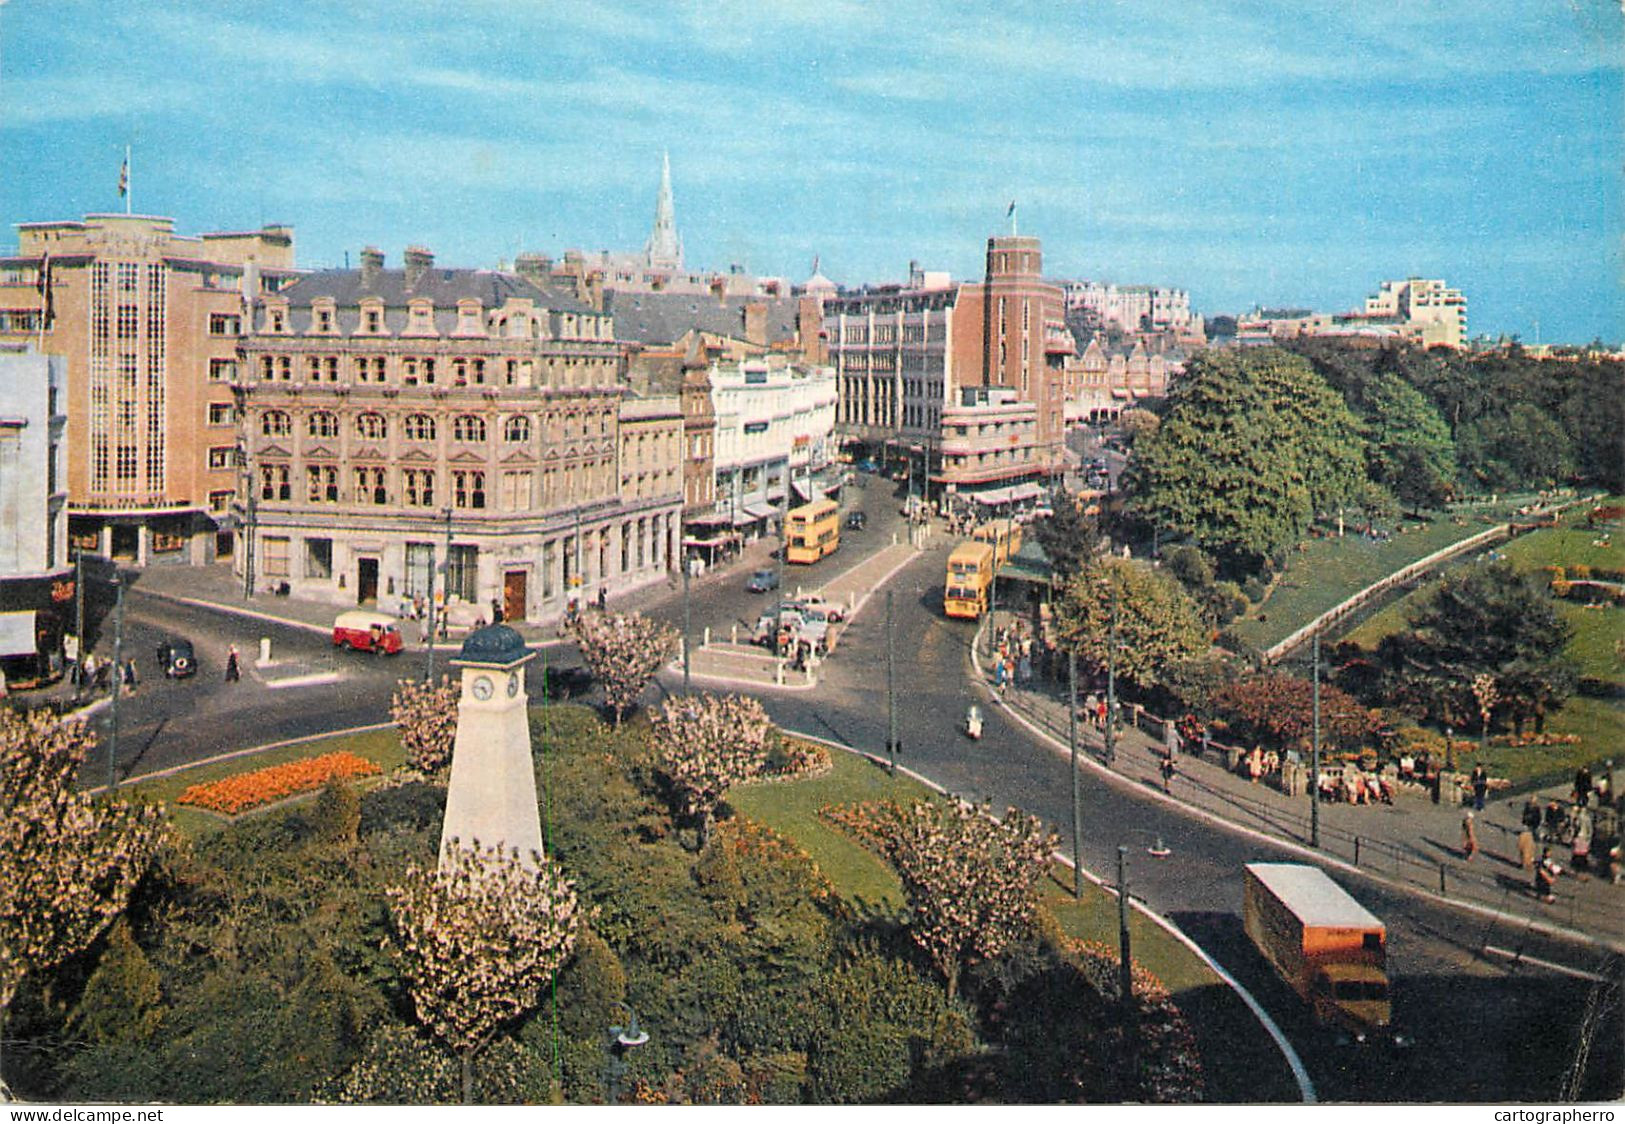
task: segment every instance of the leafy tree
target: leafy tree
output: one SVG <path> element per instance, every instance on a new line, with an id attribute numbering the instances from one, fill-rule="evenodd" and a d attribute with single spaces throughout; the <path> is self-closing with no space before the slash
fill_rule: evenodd
<path id="1" fill-rule="evenodd" d="M 1531 576 L 1519 574 L 1508 561 L 1480 564 L 1443 578 L 1408 616 L 1408 630 L 1385 638 L 1377 651 L 1390 695 L 1443 722 L 1460 725 L 1480 710 L 1473 682 L 1482 675 L 1491 676 L 1499 705 L 1519 727 L 1531 717 L 1538 725 L 1574 691 L 1577 673 L 1563 651 L 1572 631 L 1549 596 Z"/>
<path id="2" fill-rule="evenodd" d="M 72 789 L 73 779 L 95 741 L 83 722 L 59 722 L 47 713 L 25 717 L 0 709 L 0 1042 L 4 1041 L 6 1016 L 26 975 L 49 969 L 87 948 L 124 909 L 136 885 L 145 874 L 165 832 L 162 808 L 94 797 Z"/>
<path id="3" fill-rule="evenodd" d="M 603 689 L 606 702 L 618 726 L 626 712 L 632 708 L 650 680 L 671 657 L 678 643 L 678 634 L 674 628 L 636 613 L 588 612 L 576 616 L 572 630 L 583 659 Z"/>
<path id="4" fill-rule="evenodd" d="M 1160 527 L 1186 535 L 1217 558 L 1227 571 L 1251 572 L 1302 535 L 1315 515 L 1347 501 L 1363 478 L 1363 446 L 1355 420 L 1340 397 L 1301 358 L 1272 348 L 1233 352 L 1204 351 L 1193 360 L 1172 392 L 1160 429 L 1138 442 L 1128 482 L 1140 514 Z"/>
<path id="5" fill-rule="evenodd" d="M 1313 685 L 1309 679 L 1278 672 L 1247 675 L 1215 693 L 1213 705 L 1228 717 L 1238 734 L 1247 740 L 1263 740 L 1280 749 L 1309 747 L 1313 732 Z M 1343 748 L 1357 745 L 1375 733 L 1376 717 L 1339 688 L 1323 683 L 1320 690 L 1322 744 Z"/>
<path id="6" fill-rule="evenodd" d="M 388 889 L 394 945 L 419 1021 L 459 1056 L 464 1099 L 468 1104 L 473 1094 L 473 1059 L 503 1026 L 536 1007 L 549 980 L 572 950 L 578 905 L 573 887 L 549 862 L 534 868 L 514 854 L 504 854 L 499 848 L 456 848 L 449 852 L 450 861 L 439 868 L 408 868 L 404 882 Z"/>
<path id="7" fill-rule="evenodd" d="M 354 786 L 345 779 L 336 777 L 329 780 L 319 794 L 312 813 L 312 820 L 318 837 L 324 841 L 345 846 L 354 844 L 357 840 L 361 817 L 361 804 L 359 794 Z"/>
<path id="8" fill-rule="evenodd" d="M 457 723 L 458 688 L 449 677 L 443 677 L 438 685 L 403 679 L 399 682 L 391 702 L 391 716 L 394 720 L 409 764 L 415 769 L 427 775 L 439 774 L 449 766 L 454 746 Z"/>
<path id="9" fill-rule="evenodd" d="M 1376 377 L 1368 388 L 1364 404 L 1368 474 L 1372 481 L 1389 489 L 1406 508 L 1413 511 L 1441 506 L 1450 493 L 1457 475 L 1454 446 L 1448 427 L 1436 409 L 1420 393 L 1396 375 L 1384 373 Z"/>
<path id="10" fill-rule="evenodd" d="M 1140 563 L 1120 558 L 1100 557 L 1092 560 L 1070 580 L 1056 609 L 1056 622 L 1063 646 L 1076 650 L 1081 658 L 1098 670 L 1114 662 L 1116 674 L 1145 689 L 1158 685 L 1166 665 L 1201 657 L 1207 650 L 1206 632 L 1194 604 L 1175 579 Z M 1112 642 L 1114 606 L 1116 621 L 1116 645 Z"/>
<path id="11" fill-rule="evenodd" d="M 1505 413 L 1489 414 L 1464 426 L 1457 439 L 1463 470 L 1483 487 L 1503 490 L 1521 487 L 1545 487 L 1567 478 L 1573 471 L 1574 463 L 1572 443 L 1557 421 L 1537 405 L 1525 402 L 1513 406 Z"/>
<path id="12" fill-rule="evenodd" d="M 1053 581 L 1062 582 L 1078 571 L 1085 560 L 1097 553 L 1101 539 L 1095 519 L 1084 514 L 1081 507 L 1075 502 L 1063 501 L 1054 508 L 1051 516 L 1034 521 L 1029 528 L 1050 562 Z"/>
<path id="13" fill-rule="evenodd" d="M 908 932 L 944 977 L 950 1000 L 957 994 L 961 970 L 968 963 L 995 958 L 1034 930 L 1038 907 L 1038 891 L 1058 839 L 1038 819 L 1010 808 L 1002 822 L 993 820 L 986 812 L 962 801 L 946 804 L 919 801 L 906 808 L 887 804 L 877 835 L 887 857 L 898 871 L 909 906 Z"/>
<path id="14" fill-rule="evenodd" d="M 1132 443 L 1143 437 L 1154 434 L 1160 426 L 1160 419 L 1158 415 L 1147 409 L 1136 407 L 1124 411 L 1118 419 L 1118 425 L 1129 438 Z"/>
<path id="15" fill-rule="evenodd" d="M 164 1008 L 159 974 L 134 938 L 127 920 L 121 916 L 108 931 L 105 948 L 69 1020 L 69 1028 L 86 1041 L 101 1044 L 119 1041 L 147 1044 L 157 1032 L 163 1020 Z"/>
<path id="16" fill-rule="evenodd" d="M 741 695 L 721 696 L 698 695 L 669 700 L 653 716 L 653 737 L 657 747 L 659 768 L 673 791 L 679 816 L 697 821 L 698 849 L 702 851 L 709 840 L 711 817 L 729 788 L 760 773 L 766 763 L 774 726 L 758 700 Z"/>

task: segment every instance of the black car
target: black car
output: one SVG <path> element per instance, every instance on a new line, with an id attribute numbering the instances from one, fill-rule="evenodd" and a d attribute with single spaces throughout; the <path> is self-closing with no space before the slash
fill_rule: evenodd
<path id="1" fill-rule="evenodd" d="M 167 639 L 157 646 L 157 660 L 165 676 L 169 678 L 183 678 L 195 675 L 198 669 L 197 659 L 191 642 L 184 639 Z"/>
<path id="2" fill-rule="evenodd" d="M 850 530 L 859 531 L 865 529 L 867 520 L 865 512 L 861 511 L 853 511 L 846 517 L 846 528 Z"/>

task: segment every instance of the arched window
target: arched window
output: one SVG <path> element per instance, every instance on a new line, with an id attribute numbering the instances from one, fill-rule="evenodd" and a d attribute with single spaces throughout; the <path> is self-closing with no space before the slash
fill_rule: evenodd
<path id="1" fill-rule="evenodd" d="M 291 435 L 291 421 L 288 413 L 278 410 L 272 410 L 264 413 L 261 420 L 262 434 L 266 436 L 277 437 L 285 437 Z"/>
<path id="2" fill-rule="evenodd" d="M 383 440 L 387 438 L 387 422 L 385 417 L 379 413 L 368 412 L 359 415 L 356 420 L 357 437 L 367 440 Z"/>
<path id="3" fill-rule="evenodd" d="M 308 417 L 308 435 L 313 438 L 334 438 L 338 436 L 339 430 L 339 422 L 337 417 L 334 413 L 327 411 L 315 411 Z"/>
<path id="4" fill-rule="evenodd" d="M 435 439 L 436 431 L 434 418 L 428 415 L 418 414 L 413 414 L 406 417 L 404 424 L 405 437 L 409 440 L 420 441 L 431 441 Z"/>
<path id="5" fill-rule="evenodd" d="M 474 415 L 459 415 L 454 420 L 454 439 L 459 442 L 482 443 L 486 440 L 486 426 L 483 419 Z"/>
<path id="6" fill-rule="evenodd" d="M 530 418 L 525 415 L 514 415 L 507 419 L 504 426 L 504 442 L 519 444 L 530 442 L 531 428 Z"/>

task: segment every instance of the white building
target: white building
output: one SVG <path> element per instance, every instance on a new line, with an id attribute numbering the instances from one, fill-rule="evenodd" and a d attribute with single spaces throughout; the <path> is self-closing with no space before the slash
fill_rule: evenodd
<path id="1" fill-rule="evenodd" d="M 785 500 L 785 470 L 790 471 L 795 493 L 790 506 L 811 498 L 818 487 L 814 478 L 833 462 L 837 391 L 833 369 L 795 363 L 778 354 L 731 363 L 715 363 L 708 372 L 716 420 L 715 461 L 717 506 L 738 528 L 765 529 L 775 521 L 777 508 Z"/>
<path id="2" fill-rule="evenodd" d="M 0 662 L 10 683 L 26 682 L 46 675 L 62 652 L 62 637 L 74 610 L 74 575 L 67 551 L 67 494 L 64 467 L 67 421 L 65 410 L 66 360 L 59 356 L 46 356 L 17 345 L 0 350 Z"/>
<path id="3" fill-rule="evenodd" d="M 1467 339 L 1467 302 L 1461 291 L 1449 288 L 1444 281 L 1412 278 L 1403 281 L 1383 281 L 1378 293 L 1366 299 L 1363 316 L 1374 319 L 1391 318 L 1398 321 L 1401 336 L 1428 347 L 1439 345 L 1461 348 Z"/>
<path id="4" fill-rule="evenodd" d="M 1131 285 L 1120 286 L 1108 283 L 1084 280 L 1069 282 L 1064 287 L 1067 309 L 1088 309 L 1098 315 L 1103 326 L 1114 327 L 1124 332 L 1167 331 L 1182 335 L 1189 334 L 1199 325 L 1199 318 L 1192 312 L 1188 291 L 1165 286 Z"/>

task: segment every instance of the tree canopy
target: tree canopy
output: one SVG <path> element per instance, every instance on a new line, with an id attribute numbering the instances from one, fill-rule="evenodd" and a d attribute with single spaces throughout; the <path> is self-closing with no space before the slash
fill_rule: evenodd
<path id="1" fill-rule="evenodd" d="M 1159 685 L 1165 667 L 1201 657 L 1208 649 L 1205 630 L 1195 604 L 1176 580 L 1143 564 L 1119 558 L 1099 557 L 1091 559 L 1067 584 L 1055 614 L 1062 645 L 1074 649 L 1084 661 L 1098 670 L 1115 661 L 1115 673 L 1145 689 Z M 1112 623 L 1115 603 L 1116 630 L 1114 647 Z"/>
<path id="2" fill-rule="evenodd" d="M 1078 504 L 1064 501 L 1057 504 L 1049 517 L 1038 519 L 1030 525 L 1031 532 L 1049 560 L 1052 574 L 1056 580 L 1063 581 L 1076 573 L 1085 560 L 1095 555 L 1100 542 L 1100 533 L 1093 517 L 1085 515 Z"/>
<path id="3" fill-rule="evenodd" d="M 1138 513 L 1162 529 L 1185 535 L 1213 555 L 1227 571 L 1254 571 L 1301 536 L 1317 512 L 1329 510 L 1351 498 L 1364 477 L 1364 449 L 1357 423 L 1340 396 L 1301 357 L 1272 348 L 1242 351 L 1206 351 L 1195 357 L 1171 393 L 1160 429 L 1139 439 L 1128 481 Z"/>

